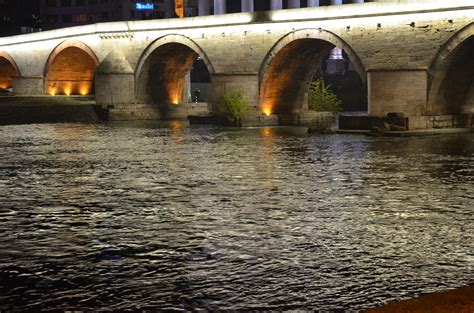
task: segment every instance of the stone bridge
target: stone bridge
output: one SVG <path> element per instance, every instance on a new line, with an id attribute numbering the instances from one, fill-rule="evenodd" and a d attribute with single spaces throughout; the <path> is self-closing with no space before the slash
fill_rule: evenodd
<path id="1" fill-rule="evenodd" d="M 211 76 L 211 103 L 217 103 L 225 93 L 240 90 L 254 108 L 249 114 L 257 118 L 304 114 L 307 110 L 307 91 L 316 69 L 334 46 L 341 48 L 354 65 L 367 91 L 369 116 L 379 117 L 391 112 L 400 112 L 411 118 L 411 128 L 424 128 L 432 126 L 429 121 L 474 114 L 474 2 L 470 0 L 399 1 L 379 2 L 322 7 L 161 20 L 103 23 L 10 37 L 0 38 L 0 87 L 11 88 L 16 96 L 79 96 L 95 95 L 96 103 L 110 108 L 112 116 L 162 117 L 167 112 L 178 111 L 189 106 L 186 94 L 187 74 L 198 56 L 204 61 Z"/>

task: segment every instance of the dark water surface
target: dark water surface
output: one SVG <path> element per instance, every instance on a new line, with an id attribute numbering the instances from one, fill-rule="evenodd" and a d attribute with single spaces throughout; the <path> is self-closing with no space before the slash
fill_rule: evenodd
<path id="1" fill-rule="evenodd" d="M 375 138 L 353 135 L 306 135 L 299 129 L 266 128 L 241 130 L 200 127 L 183 128 L 181 123 L 174 122 L 164 126 L 119 124 L 99 125 L 68 124 L 0 126 L 0 310 L 80 309 L 84 310 L 155 309 L 288 309 L 357 310 L 421 294 L 465 285 L 473 282 L 474 134 L 437 136 L 421 138 Z"/>

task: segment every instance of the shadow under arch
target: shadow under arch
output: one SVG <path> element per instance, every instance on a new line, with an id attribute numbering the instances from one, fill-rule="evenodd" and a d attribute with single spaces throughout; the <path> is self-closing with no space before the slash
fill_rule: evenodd
<path id="1" fill-rule="evenodd" d="M 94 92 L 94 79 L 95 71 L 100 63 L 98 58 L 92 49 L 81 41 L 75 40 L 65 40 L 55 47 L 49 56 L 44 68 L 45 86 L 45 93 L 53 95 L 59 94 L 72 95 L 88 95 Z"/>
<path id="2" fill-rule="evenodd" d="M 296 30 L 291 32 L 279 39 L 266 55 L 259 70 L 260 110 L 265 114 L 279 114 L 298 113 L 303 104 L 305 92 L 307 91 L 318 66 L 332 49 L 336 47 L 341 48 L 347 55 L 354 65 L 357 72 L 364 86 L 366 86 L 367 78 L 365 67 L 359 57 L 351 47 L 342 39 L 333 33 L 322 29 L 315 29 L 311 28 Z"/>
<path id="3" fill-rule="evenodd" d="M 170 104 L 179 104 L 183 102 L 183 92 L 185 85 L 185 78 L 195 60 L 200 57 L 211 74 L 215 73 L 214 68 L 204 50 L 194 41 L 188 37 L 178 34 L 168 34 L 153 41 L 144 51 L 140 57 L 135 72 L 135 98 L 141 103 L 155 104 L 162 108 Z"/>
<path id="4" fill-rule="evenodd" d="M 9 53 L 4 51 L 0 51 L 0 89 L 7 89 L 12 88 L 12 81 L 13 77 L 21 77 L 21 73 L 16 63 Z"/>
<path id="5" fill-rule="evenodd" d="M 474 73 L 474 23 L 471 23 L 458 31 L 448 39 L 448 41 L 439 49 L 432 62 L 428 70 L 428 97 L 426 113 L 429 115 L 437 115 L 470 113 L 474 113 L 474 85 L 473 81 Z"/>

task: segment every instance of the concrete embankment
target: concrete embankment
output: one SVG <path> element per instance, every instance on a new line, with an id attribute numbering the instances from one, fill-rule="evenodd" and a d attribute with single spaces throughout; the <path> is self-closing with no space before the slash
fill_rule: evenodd
<path id="1" fill-rule="evenodd" d="M 107 111 L 96 105 L 94 97 L 86 97 L 46 96 L 25 97 L 7 96 L 2 96 L 0 99 L 0 125 L 38 123 L 78 122 L 97 122 L 107 118 Z"/>
<path id="2" fill-rule="evenodd" d="M 381 307 L 367 310 L 363 313 L 474 313 L 474 284 L 466 287 L 448 291 L 433 293 L 409 300 L 393 303 L 391 303 Z"/>

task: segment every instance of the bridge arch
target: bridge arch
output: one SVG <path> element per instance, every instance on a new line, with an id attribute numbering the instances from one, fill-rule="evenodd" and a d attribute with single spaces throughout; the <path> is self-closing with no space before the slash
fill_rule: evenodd
<path id="1" fill-rule="evenodd" d="M 342 49 L 353 63 L 363 85 L 366 86 L 367 78 L 365 67 L 356 53 L 344 40 L 333 33 L 322 29 L 299 29 L 291 32 L 280 38 L 267 54 L 259 70 L 260 100 L 260 110 L 266 114 L 277 114 L 298 113 L 302 107 L 304 100 L 304 96 L 309 87 L 317 68 L 332 49 L 336 47 Z"/>
<path id="2" fill-rule="evenodd" d="M 428 95 L 427 114 L 443 115 L 469 113 L 474 113 L 474 42 L 474 23 L 471 23 L 457 32 L 440 48 L 432 62 L 428 71 L 429 79 L 429 88 Z"/>
<path id="3" fill-rule="evenodd" d="M 8 89 L 12 88 L 12 81 L 13 77 L 17 76 L 17 77 L 21 76 L 20 70 L 11 55 L 4 51 L 0 51 L 0 89 Z"/>
<path id="4" fill-rule="evenodd" d="M 45 93 L 52 95 L 88 95 L 94 93 L 94 79 L 95 71 L 100 62 L 93 50 L 82 42 L 75 40 L 66 40 L 56 46 L 49 56 L 44 69 L 45 85 Z"/>
<path id="5" fill-rule="evenodd" d="M 157 39 L 147 47 L 140 57 L 135 71 L 136 93 L 136 98 L 139 102 L 153 104 L 161 108 L 165 108 L 171 104 L 175 105 L 185 102 L 183 94 L 186 83 L 186 76 L 194 62 L 199 57 L 205 65 L 210 74 L 214 73 L 214 68 L 204 50 L 193 40 L 183 35 L 175 34 L 170 34 Z"/>

